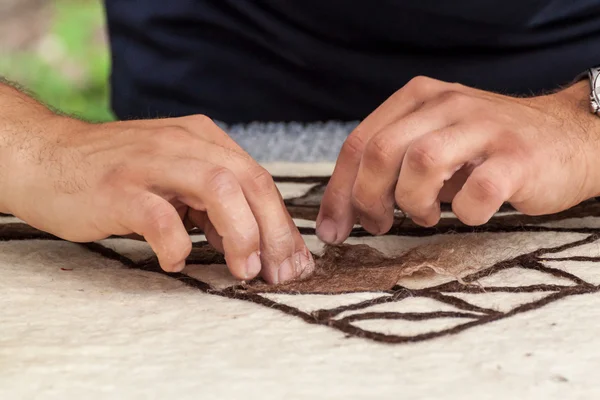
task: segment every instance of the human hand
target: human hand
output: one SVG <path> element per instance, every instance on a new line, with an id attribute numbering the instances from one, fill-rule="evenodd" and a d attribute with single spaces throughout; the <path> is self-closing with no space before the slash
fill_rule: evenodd
<path id="1" fill-rule="evenodd" d="M 488 221 L 504 202 L 509 202 L 520 212 L 531 215 L 556 213 L 599 194 L 600 119 L 588 112 L 589 87 L 587 82 L 581 82 L 554 94 L 529 98 L 509 97 L 418 76 L 394 94 L 363 121 L 346 140 L 340 153 L 334 172 L 324 195 L 317 222 L 317 235 L 327 243 L 339 243 L 345 240 L 357 218 L 365 229 L 373 234 L 383 234 L 391 228 L 395 203 L 417 223 L 423 226 L 434 226 L 440 219 L 440 201 L 451 202 L 453 211 L 462 222 L 469 225 L 480 225 Z"/>
<path id="2" fill-rule="evenodd" d="M 11 176 L 7 179 L 2 200 L 9 211 L 33 226 L 68 240 L 78 242 L 94 241 L 113 235 L 139 234 L 145 238 L 157 255 L 163 270 L 176 272 L 182 269 L 191 250 L 191 241 L 185 227 L 198 226 L 213 246 L 224 253 L 230 270 L 238 279 L 251 279 L 260 273 L 269 283 L 279 283 L 309 272 L 315 266 L 312 257 L 286 209 L 271 176 L 208 118 L 200 116 L 142 121 L 118 122 L 94 125 L 63 117 L 56 116 L 46 120 L 44 130 L 33 139 L 24 135 L 11 146 L 10 166 Z"/>

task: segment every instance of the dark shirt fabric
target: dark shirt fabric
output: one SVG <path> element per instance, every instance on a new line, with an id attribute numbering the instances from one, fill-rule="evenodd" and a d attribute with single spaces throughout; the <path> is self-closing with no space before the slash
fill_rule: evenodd
<path id="1" fill-rule="evenodd" d="M 362 119 L 394 92 L 415 76 L 422 75 L 507 94 L 528 95 L 544 93 L 568 83 L 586 68 L 600 64 L 600 0 L 230 0 L 105 0 L 112 55 L 112 105 L 117 117 L 124 119 L 204 114 L 222 122 L 354 120 Z"/>

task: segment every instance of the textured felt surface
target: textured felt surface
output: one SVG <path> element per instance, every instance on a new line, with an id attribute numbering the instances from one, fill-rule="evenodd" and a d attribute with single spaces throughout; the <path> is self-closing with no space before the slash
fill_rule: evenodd
<path id="1" fill-rule="evenodd" d="M 56 398 L 201 399 L 313 399 L 317 398 L 376 399 L 588 399 L 600 396 L 597 380 L 600 292 L 600 233 L 599 202 L 590 201 L 568 212 L 546 217 L 524 217 L 504 206 L 490 224 L 475 231 L 461 224 L 447 210 L 438 228 L 422 229 L 399 216 L 390 234 L 374 238 L 356 226 L 348 243 L 369 245 L 389 258 L 420 249 L 456 249 L 445 257 L 447 267 L 460 264 L 458 280 L 453 274 L 419 274 L 402 277 L 387 290 L 354 290 L 337 294 L 251 291 L 229 275 L 221 256 L 207 246 L 202 235 L 194 235 L 195 246 L 183 274 L 163 274 L 146 243 L 116 237 L 89 244 L 70 244 L 21 224 L 13 218 L 0 216 L 0 399 Z M 325 164 L 296 165 L 278 164 L 268 167 L 276 176 L 287 204 L 312 251 L 320 253 L 324 246 L 313 236 L 318 194 L 333 166 Z M 428 262 L 439 263 L 435 251 L 425 251 Z"/>
<path id="2" fill-rule="evenodd" d="M 263 163 L 284 160 L 288 162 L 334 162 L 345 139 L 359 122 L 345 122 L 329 121 L 324 123 L 280 123 L 271 122 L 267 123 L 261 122 L 228 126 L 224 123 L 219 123 L 226 132 L 256 160 Z"/>

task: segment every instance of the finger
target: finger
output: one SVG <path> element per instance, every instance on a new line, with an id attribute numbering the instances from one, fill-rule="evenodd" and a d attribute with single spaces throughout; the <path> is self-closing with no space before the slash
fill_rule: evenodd
<path id="1" fill-rule="evenodd" d="M 223 249 L 228 266 L 233 275 L 240 279 L 250 279 L 257 275 L 261 269 L 258 253 L 260 247 L 258 226 L 238 181 L 232 172 L 220 166 L 191 159 L 170 159 L 168 167 L 158 169 L 154 176 L 150 180 L 151 185 L 176 194 L 178 199 L 197 211 L 206 211 L 208 218 L 218 234 L 222 239 Z"/>
<path id="2" fill-rule="evenodd" d="M 491 153 L 492 133 L 482 132 L 478 127 L 462 124 L 456 124 L 440 130 L 429 133 L 414 141 L 407 150 L 396 187 L 395 196 L 398 206 L 412 217 L 417 219 L 423 226 L 434 226 L 440 218 L 440 192 L 446 182 L 468 162 L 477 162 L 485 155 Z"/>
<path id="3" fill-rule="evenodd" d="M 183 221 L 186 231 L 189 231 L 190 227 L 189 228 L 186 224 L 185 215 L 187 211 L 187 206 L 179 204 L 175 204 L 171 203 L 176 210 L 178 214 Z M 144 237 L 136 233 L 132 233 L 128 234 L 122 236 L 128 239 L 139 241 L 145 241 Z"/>
<path id="4" fill-rule="evenodd" d="M 188 213 L 188 217 L 192 224 L 202 230 L 205 236 L 207 241 L 218 251 L 222 253 L 226 253 L 223 246 L 223 239 L 218 233 L 208 218 L 208 216 L 205 212 L 194 210 L 190 210 Z"/>
<path id="5" fill-rule="evenodd" d="M 315 268 L 315 263 L 312 254 L 305 244 L 304 240 L 297 228 L 291 216 L 287 213 L 288 224 L 293 227 L 295 248 L 303 250 L 297 251 L 294 256 L 294 264 L 296 271 L 296 276 L 300 278 L 306 277 L 313 273 Z M 280 199 L 283 205 L 283 198 Z"/>
<path id="6" fill-rule="evenodd" d="M 445 182 L 439 194 L 439 198 L 440 202 L 445 203 L 451 203 L 456 195 L 461 189 L 469 176 L 472 172 L 475 166 L 468 163 L 457 171 L 449 180 Z"/>
<path id="7" fill-rule="evenodd" d="M 329 243 L 341 243 L 347 238 L 356 220 L 356 216 L 352 204 L 352 192 L 364 150 L 370 138 L 386 126 L 393 122 L 402 118 L 415 110 L 450 84 L 423 77 L 417 77 L 398 91 L 366 118 L 350 135 L 342 147 L 334 171 L 324 194 L 317 221 L 317 234 L 322 241 Z"/>
<path id="8" fill-rule="evenodd" d="M 405 153 L 413 141 L 428 133 L 453 124 L 458 116 L 454 113 L 449 113 L 444 105 L 437 104 L 433 106 L 420 108 L 406 117 L 387 126 L 374 136 L 367 144 L 363 154 L 352 193 L 352 199 L 354 208 L 358 213 L 361 225 L 372 234 L 383 234 L 391 228 L 393 221 L 394 203 L 394 189 L 397 183 Z"/>
<path id="9" fill-rule="evenodd" d="M 257 164 L 244 166 L 237 164 L 232 168 L 242 183 L 242 187 L 259 226 L 261 242 L 261 259 L 263 263 L 262 277 L 269 283 L 281 283 L 295 278 L 312 270 L 314 266 L 312 258 L 307 256 L 308 251 L 303 239 L 295 225 L 291 222 L 291 218 L 285 207 L 283 200 L 270 174 L 263 168 Z"/>
<path id="10" fill-rule="evenodd" d="M 268 283 L 281 283 L 297 277 L 312 270 L 314 265 L 303 239 L 296 226 L 292 223 L 282 198 L 269 172 L 255 162 L 248 156 L 229 151 L 225 148 L 211 144 L 204 144 L 203 155 L 209 162 L 226 167 L 234 174 L 240 184 L 248 204 L 258 225 L 260 236 L 260 253 L 262 264 L 261 274 Z"/>
<path id="11" fill-rule="evenodd" d="M 180 272 L 185 266 L 185 260 L 191 250 L 191 240 L 176 209 L 167 201 L 158 195 L 148 192 L 140 192 L 133 196 L 124 208 L 120 210 L 118 217 L 119 223 L 131 231 L 143 236 L 156 254 L 162 268 L 168 272 Z"/>
<path id="12" fill-rule="evenodd" d="M 506 201 L 515 195 L 523 185 L 524 179 L 524 171 L 520 160 L 503 156 L 497 156 L 487 160 L 475 169 L 455 197 L 452 203 L 452 210 L 463 223 L 473 226 L 486 223 L 501 206 Z"/>
<path id="13" fill-rule="evenodd" d="M 296 242 L 298 237 L 303 241 L 296 227 L 287 223 L 289 215 L 281 200 L 279 192 L 270 174 L 256 163 L 245 153 L 236 151 L 230 147 L 218 145 L 201 140 L 185 140 L 170 144 L 167 150 L 175 161 L 183 156 L 193 159 L 201 157 L 203 161 L 226 168 L 232 172 L 241 186 L 244 195 L 257 224 L 260 235 L 260 253 L 262 264 L 262 274 L 269 283 L 280 283 L 300 273 L 294 266 L 294 260 L 299 258 L 305 262 L 306 246 L 297 247 Z M 222 238 L 227 255 L 227 238 L 209 212 L 209 217 Z M 309 261 L 301 265 L 301 270 L 312 267 Z M 213 129 L 207 124 L 207 129 Z"/>

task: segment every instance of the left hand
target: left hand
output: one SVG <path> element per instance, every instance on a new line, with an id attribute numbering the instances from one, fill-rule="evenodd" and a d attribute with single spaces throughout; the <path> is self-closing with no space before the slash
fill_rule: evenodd
<path id="1" fill-rule="evenodd" d="M 418 76 L 393 95 L 364 120 L 350 135 L 343 146 L 333 174 L 324 196 L 317 221 L 317 235 L 327 243 L 341 243 L 347 238 L 357 217 L 364 228 L 372 234 L 383 234 L 391 228 L 395 203 L 417 223 L 423 226 L 433 226 L 440 220 L 440 201 L 451 202 L 453 211 L 462 222 L 469 225 L 480 225 L 488 221 L 504 202 L 509 202 L 520 212 L 531 215 L 555 213 L 573 206 L 600 193 L 600 119 L 588 112 L 589 84 L 585 80 L 554 94 L 528 98 L 515 98 Z"/>

